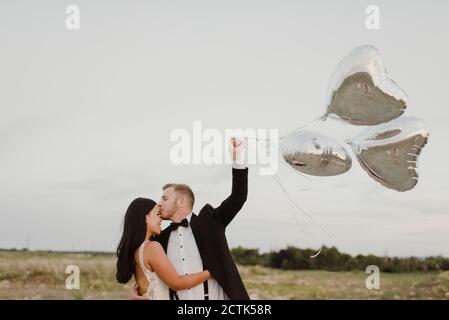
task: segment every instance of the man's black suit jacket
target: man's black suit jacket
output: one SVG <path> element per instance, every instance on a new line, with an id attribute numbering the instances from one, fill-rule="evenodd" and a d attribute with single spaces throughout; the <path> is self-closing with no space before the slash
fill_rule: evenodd
<path id="1" fill-rule="evenodd" d="M 190 223 L 195 240 L 205 269 L 209 270 L 211 274 L 216 280 L 230 299 L 235 300 L 250 300 L 230 252 L 225 234 L 225 230 L 227 226 L 241 209 L 247 198 L 248 188 L 248 168 L 242 169 L 238 169 L 232 168 L 232 190 L 231 195 L 221 203 L 221 205 L 214 209 L 210 204 L 206 204 L 200 211 L 198 215 L 193 214 Z M 167 227 L 156 239 L 163 247 L 166 252 L 172 227 Z"/>

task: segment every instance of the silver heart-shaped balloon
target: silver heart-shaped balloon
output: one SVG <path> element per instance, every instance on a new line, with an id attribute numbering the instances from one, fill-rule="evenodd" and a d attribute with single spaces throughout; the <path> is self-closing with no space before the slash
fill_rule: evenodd
<path id="1" fill-rule="evenodd" d="M 362 46 L 354 49 L 339 63 L 331 78 L 326 97 L 326 103 L 327 109 L 324 119 L 328 117 L 348 122 L 354 125 L 374 125 L 387 122 L 398 117 L 404 113 L 408 99 L 405 93 L 388 75 L 385 69 L 382 58 L 378 50 L 371 46 Z"/>
<path id="2" fill-rule="evenodd" d="M 294 169 L 306 174 L 318 176 L 332 176 L 342 174 L 346 172 L 351 168 L 352 160 L 349 154 L 343 146 L 339 143 L 330 138 L 318 133 L 309 131 L 301 131 L 297 130 L 282 138 L 280 143 L 280 147 L 283 159 Z"/>
<path id="3" fill-rule="evenodd" d="M 417 164 L 419 155 L 426 144 L 428 140 L 429 133 L 424 122 L 420 119 L 411 117 L 403 117 L 384 124 L 368 128 L 352 139 L 347 141 L 351 146 L 359 161 L 363 169 L 375 180 L 387 187 L 399 191 L 406 191 L 412 189 L 418 182 Z"/>

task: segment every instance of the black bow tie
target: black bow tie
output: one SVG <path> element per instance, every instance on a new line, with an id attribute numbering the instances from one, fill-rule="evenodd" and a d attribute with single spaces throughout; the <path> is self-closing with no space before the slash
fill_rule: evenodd
<path id="1" fill-rule="evenodd" d="M 177 223 L 173 222 L 169 225 L 172 227 L 172 231 L 176 230 L 179 226 L 182 226 L 187 228 L 189 224 L 188 220 L 186 219 L 188 218 L 184 218 L 181 222 Z"/>

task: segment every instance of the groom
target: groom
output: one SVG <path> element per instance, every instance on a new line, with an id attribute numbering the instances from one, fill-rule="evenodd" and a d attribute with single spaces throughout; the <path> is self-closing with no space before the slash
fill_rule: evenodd
<path id="1" fill-rule="evenodd" d="M 248 168 L 241 163 L 243 148 L 243 143 L 232 138 L 230 151 L 234 162 L 232 172 L 233 178 L 231 195 L 220 204 L 217 208 L 213 208 L 210 204 L 206 204 L 196 216 L 192 211 L 195 196 L 189 186 L 181 184 L 168 184 L 163 187 L 163 194 L 159 202 L 161 219 L 173 221 L 164 231 L 155 239 L 160 242 L 179 275 L 185 275 L 199 272 L 207 268 L 213 277 L 201 285 L 191 289 L 175 292 L 170 290 L 170 299 L 191 300 L 249 300 L 249 297 L 231 255 L 225 235 L 225 229 L 240 210 L 247 198 L 248 184 Z"/>

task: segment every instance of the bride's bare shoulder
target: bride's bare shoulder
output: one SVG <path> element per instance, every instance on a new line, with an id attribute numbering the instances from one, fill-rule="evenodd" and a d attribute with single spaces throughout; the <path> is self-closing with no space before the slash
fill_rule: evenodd
<path id="1" fill-rule="evenodd" d="M 150 241 L 145 244 L 145 249 L 144 247 L 145 252 L 152 253 L 157 253 L 162 251 L 163 253 L 163 249 L 160 243 L 156 241 Z"/>
<path id="2" fill-rule="evenodd" d="M 146 261 L 153 255 L 160 253 L 164 253 L 164 252 L 163 248 L 159 242 L 155 241 L 149 241 L 144 244 L 143 251 L 144 260 Z M 137 262 L 139 258 L 139 252 L 140 248 L 137 248 L 134 255 L 136 260 Z"/>

